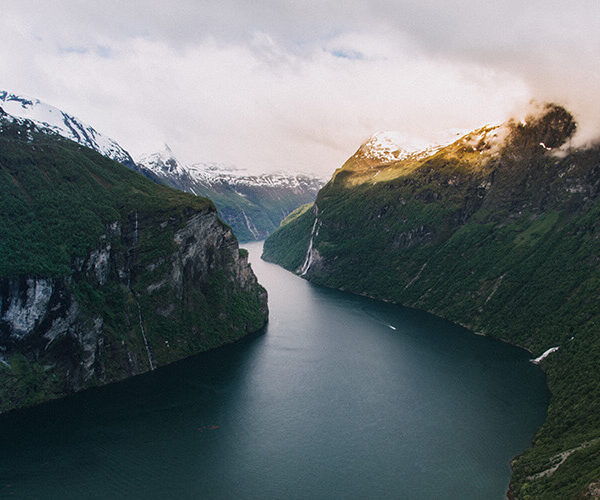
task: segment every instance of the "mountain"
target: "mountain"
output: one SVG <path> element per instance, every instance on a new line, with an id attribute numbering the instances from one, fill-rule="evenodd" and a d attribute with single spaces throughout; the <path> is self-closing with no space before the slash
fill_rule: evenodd
<path id="1" fill-rule="evenodd" d="M 315 203 L 294 211 L 265 243 L 263 258 L 277 263 L 315 283 L 425 310 L 471 328 L 475 332 L 501 339 L 526 348 L 545 371 L 552 396 L 547 419 L 534 438 L 534 446 L 513 461 L 510 498 L 585 498 L 597 490 L 600 473 L 600 278 L 600 146 L 576 149 L 569 146 L 577 125 L 569 112 L 557 105 L 547 104 L 521 121 L 480 128 L 447 145 L 418 150 L 393 144 L 393 134 L 367 142 L 339 169 L 318 195 Z"/>
<path id="2" fill-rule="evenodd" d="M 143 156 L 137 164 L 128 152 L 112 139 L 100 133 L 77 118 L 41 101 L 5 91 L 0 91 L 0 104 L 6 113 L 15 117 L 29 119 L 41 127 L 49 129 L 68 139 L 72 140 L 141 173 L 156 182 L 197 195 L 211 198 L 215 203 L 222 218 L 231 226 L 239 240 L 244 241 L 264 239 L 279 226 L 282 219 L 301 204 L 314 201 L 318 190 L 325 184 L 321 179 L 304 175 L 272 174 L 249 175 L 237 169 L 214 163 L 183 164 L 176 159 L 170 148 L 166 144 L 163 151 Z"/>
<path id="3" fill-rule="evenodd" d="M 61 136 L 36 122 L 10 116 L 0 109 L 0 352 L 0 412 L 33 404 L 142 373 L 193 354 L 231 342 L 262 327 L 268 318 L 266 292 L 258 283 L 248 263 L 246 251 L 240 249 L 230 228 L 221 222 L 211 201 L 156 184 L 117 162 Z"/>
<path id="4" fill-rule="evenodd" d="M 223 220 L 229 224 L 240 241 L 260 240 L 265 238 L 278 227 L 280 223 L 289 213 L 300 205 L 313 201 L 324 182 L 317 178 L 304 175 L 270 174 L 250 175 L 241 170 L 214 163 L 199 163 L 188 165 L 179 161 L 166 144 L 163 151 L 144 156 L 138 160 L 137 169 L 149 178 L 159 183 L 197 195 L 210 197 L 216 205 Z"/>
<path id="5" fill-rule="evenodd" d="M 4 91 L 0 91 L 0 105 L 7 114 L 20 118 L 29 119 L 41 127 L 49 129 L 64 137 L 96 151 L 105 156 L 121 163 L 126 166 L 135 170 L 135 163 L 129 153 L 125 150 L 114 140 L 98 132 L 92 127 L 84 123 L 77 118 L 36 99 L 32 99 Z"/>

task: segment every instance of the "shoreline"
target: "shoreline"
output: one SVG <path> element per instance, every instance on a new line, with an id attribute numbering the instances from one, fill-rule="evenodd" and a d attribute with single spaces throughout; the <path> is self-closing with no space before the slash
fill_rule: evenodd
<path id="1" fill-rule="evenodd" d="M 315 283 L 305 276 L 300 276 L 295 272 L 280 266 L 298 277 L 307 281 L 313 285 L 352 294 L 356 296 L 363 297 L 376 301 L 395 305 L 416 311 L 425 312 L 435 317 L 449 322 L 462 327 L 470 333 L 474 335 L 489 338 L 509 345 L 518 348 L 527 352 L 530 357 L 534 355 L 530 349 L 501 337 L 490 336 L 482 332 L 475 330 L 465 323 L 454 321 L 439 314 L 434 311 L 422 309 L 387 299 L 380 298 L 370 295 L 365 292 L 356 292 L 339 287 L 329 287 L 319 283 Z M 554 348 L 550 348 L 539 357 L 537 363 L 533 358 L 528 361 L 538 367 L 544 375 L 545 383 L 547 389 L 550 397 L 544 420 L 534 432 L 530 439 L 531 446 L 527 449 L 533 449 L 536 443 L 535 439 L 539 431 L 547 422 L 550 403 L 554 395 L 548 384 L 547 374 L 540 362 L 546 358 L 548 354 L 555 352 Z M 513 462 L 527 450 L 526 449 L 511 458 L 509 464 L 511 472 L 506 497 L 509 500 L 514 500 L 514 496 L 512 492 L 513 484 Z M 272 261 L 272 264 L 280 265 Z"/>

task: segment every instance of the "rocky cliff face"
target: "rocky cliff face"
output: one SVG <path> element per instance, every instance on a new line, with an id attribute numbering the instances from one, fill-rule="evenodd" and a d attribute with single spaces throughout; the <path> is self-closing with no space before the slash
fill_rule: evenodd
<path id="1" fill-rule="evenodd" d="M 571 450 L 600 436 L 598 405 L 600 401 L 599 338 L 600 307 L 597 298 L 600 287 L 600 148 L 572 149 L 568 143 L 577 126 L 572 116 L 560 106 L 548 105 L 520 122 L 514 120 L 501 126 L 481 128 L 444 147 L 384 157 L 366 153 L 363 146 L 319 193 L 314 208 L 292 214 L 265 243 L 263 256 L 317 283 L 426 310 L 464 325 L 477 332 L 507 340 L 531 350 L 533 358 L 550 353 L 540 361 L 553 394 L 548 420 L 536 437 L 536 446 L 514 462 L 512 493 L 517 499 L 553 493 L 553 498 L 569 498 L 582 492 L 580 485 L 600 474 L 600 440 L 592 449 L 580 448 L 556 471 L 551 468 L 560 451 Z"/>
<path id="2" fill-rule="evenodd" d="M 258 283 L 231 230 L 219 221 L 213 209 L 199 212 L 189 211 L 179 218 L 168 214 L 153 215 L 135 212 L 125 222 L 117 221 L 108 225 L 97 246 L 86 257 L 74 259 L 69 276 L 57 278 L 42 278 L 27 276 L 0 279 L 0 357 L 5 369 L 0 376 L 15 391 L 5 391 L 0 410 L 31 403 L 142 373 L 186 356 L 236 339 L 261 327 L 267 319 L 266 293 Z M 25 382 L 20 371 L 23 360 L 28 363 L 32 383 Z M 151 241 L 158 233 L 169 235 L 156 246 Z M 52 379 L 50 393 L 40 389 Z M 168 241 L 170 249 L 164 253 L 159 247 Z M 45 380 L 36 376 L 36 369 L 44 373 Z M 216 292 L 220 295 L 218 302 L 210 295 Z"/>
<path id="3" fill-rule="evenodd" d="M 240 250 L 231 229 L 220 220 L 211 201 L 159 186 L 115 162 L 19 119 L 3 119 L 0 111 L 0 240 L 0 391 L 0 411 L 25 406 L 141 373 L 190 355 L 231 342 L 262 327 L 267 319 L 267 296 L 249 266 L 246 253 Z"/>

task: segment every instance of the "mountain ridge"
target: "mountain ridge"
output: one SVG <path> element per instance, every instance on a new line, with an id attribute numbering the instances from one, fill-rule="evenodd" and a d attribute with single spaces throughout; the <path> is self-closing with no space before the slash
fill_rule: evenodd
<path id="1" fill-rule="evenodd" d="M 0 103 L 5 113 L 21 118 L 27 119 L 53 131 L 64 137 L 96 151 L 130 168 L 135 170 L 135 163 L 131 155 L 114 140 L 102 134 L 77 118 L 53 106 L 47 104 L 37 99 L 26 97 L 0 89 Z"/>
<path id="2" fill-rule="evenodd" d="M 265 239 L 289 213 L 301 205 L 314 200 L 319 189 L 325 183 L 320 179 L 303 174 L 291 175 L 282 173 L 250 174 L 231 166 L 214 163 L 202 163 L 186 164 L 180 161 L 166 144 L 162 151 L 140 156 L 137 166 L 138 171 L 154 181 L 192 194 L 210 197 L 215 203 L 222 217 L 232 228 L 241 241 Z"/>

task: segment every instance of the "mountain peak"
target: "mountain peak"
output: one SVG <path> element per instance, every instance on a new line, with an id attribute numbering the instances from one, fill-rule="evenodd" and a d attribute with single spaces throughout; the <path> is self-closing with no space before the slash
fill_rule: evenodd
<path id="1" fill-rule="evenodd" d="M 361 146 L 358 152 L 359 156 L 366 158 L 388 162 L 394 161 L 404 157 L 410 152 L 400 145 L 406 143 L 405 139 L 400 133 L 392 131 L 379 131 L 370 136 Z"/>
<path id="2" fill-rule="evenodd" d="M 394 131 L 380 131 L 370 136 L 361 146 L 355 155 L 360 158 L 364 158 L 383 163 L 390 163 L 406 159 L 410 157 L 418 157 L 429 156 L 439 149 L 441 146 L 437 144 L 428 144 L 422 141 L 417 141 L 409 138 L 400 132 Z"/>
<path id="3" fill-rule="evenodd" d="M 170 147 L 165 143 L 162 150 L 152 153 L 143 155 L 139 157 L 137 162 L 138 166 L 142 166 L 155 173 L 182 174 L 187 169 L 186 165 L 182 164 L 175 156 Z"/>
<path id="4" fill-rule="evenodd" d="M 511 119 L 507 125 L 511 130 L 511 136 L 512 142 L 522 146 L 527 145 L 535 147 L 541 146 L 548 150 L 559 148 L 569 141 L 577 130 L 577 124 L 572 114 L 563 107 L 554 103 L 535 103 L 525 118 L 517 122 L 515 119 Z"/>
<path id="5" fill-rule="evenodd" d="M 116 141 L 100 133 L 93 128 L 77 118 L 39 100 L 12 93 L 5 90 L 0 90 L 0 105 L 7 114 L 17 118 L 32 120 L 36 125 L 50 130 L 68 139 L 95 150 L 105 156 L 133 168 L 135 163 L 127 151 L 122 148 Z"/>

